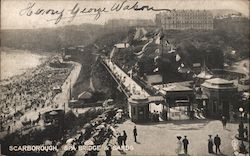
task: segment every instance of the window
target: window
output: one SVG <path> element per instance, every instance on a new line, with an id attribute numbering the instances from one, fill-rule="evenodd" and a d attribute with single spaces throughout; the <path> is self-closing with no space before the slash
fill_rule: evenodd
<path id="1" fill-rule="evenodd" d="M 213 100 L 213 105 L 212 106 L 213 108 L 212 109 L 213 111 L 212 112 L 216 113 L 217 111 L 217 100 Z"/>
<path id="2" fill-rule="evenodd" d="M 133 106 L 132 113 L 133 114 L 135 115 L 136 113 L 136 108 L 134 107 Z"/>

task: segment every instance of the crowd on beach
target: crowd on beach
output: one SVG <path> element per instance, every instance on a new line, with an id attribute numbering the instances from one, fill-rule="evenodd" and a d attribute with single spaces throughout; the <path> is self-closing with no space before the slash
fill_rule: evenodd
<path id="1" fill-rule="evenodd" d="M 27 111 L 31 109 L 35 110 L 40 107 L 44 107 L 52 104 L 52 98 L 58 93 L 53 90 L 53 87 L 58 86 L 62 86 L 62 85 L 72 69 L 72 66 L 68 68 L 53 68 L 49 66 L 50 62 L 57 57 L 53 57 L 48 60 L 34 69 L 27 72 L 19 76 L 14 77 L 10 79 L 8 83 L 0 83 L 0 90 L 1 93 L 0 98 L 0 103 L 1 103 L 0 107 L 2 126 L 7 122 L 11 122 L 15 117 L 17 118 L 23 115 Z"/>

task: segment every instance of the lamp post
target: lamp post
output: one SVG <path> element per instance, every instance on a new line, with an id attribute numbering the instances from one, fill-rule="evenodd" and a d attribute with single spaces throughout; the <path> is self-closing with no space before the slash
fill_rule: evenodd
<path id="1" fill-rule="evenodd" d="M 239 148 L 239 153 L 247 154 L 246 153 L 246 146 L 245 146 L 243 141 L 244 139 L 244 125 L 242 119 L 243 118 L 242 114 L 244 110 L 241 106 L 239 109 L 240 114 L 241 112 L 240 116 L 241 118 L 238 131 L 239 133 L 239 138 L 241 141 Z"/>
<path id="2" fill-rule="evenodd" d="M 239 109 L 240 115 L 241 122 L 242 120 L 242 114 L 244 110 L 241 106 Z"/>
<path id="3" fill-rule="evenodd" d="M 242 119 L 242 112 L 244 111 L 243 108 L 240 107 L 239 110 L 240 114 L 241 112 L 240 116 L 240 120 L 238 132 L 239 132 L 239 139 L 242 140 L 244 139 L 244 125 Z"/>

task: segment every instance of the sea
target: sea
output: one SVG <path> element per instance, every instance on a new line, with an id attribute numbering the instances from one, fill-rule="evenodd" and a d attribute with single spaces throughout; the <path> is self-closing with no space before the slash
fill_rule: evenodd
<path id="1" fill-rule="evenodd" d="M 14 76 L 20 75 L 27 71 L 28 70 L 33 68 L 41 64 L 48 56 L 49 55 L 43 54 L 45 55 L 36 53 L 24 50 L 18 50 L 5 49 L 1 50 L 1 56 L 0 60 L 1 64 L 1 71 L 0 80 L 4 80 L 10 78 Z"/>

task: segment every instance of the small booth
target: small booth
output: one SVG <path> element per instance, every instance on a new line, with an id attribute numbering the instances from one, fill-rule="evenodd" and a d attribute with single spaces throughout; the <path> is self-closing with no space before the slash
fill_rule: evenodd
<path id="1" fill-rule="evenodd" d="M 220 78 L 215 78 L 207 80 L 202 84 L 201 85 L 202 93 L 208 97 L 208 100 L 205 107 L 207 112 L 208 116 L 218 118 L 222 117 L 220 116 L 222 115 L 228 117 L 229 117 L 229 113 L 232 109 L 233 110 L 237 103 L 238 93 L 238 87 L 236 87 L 232 81 L 230 81 Z"/>
<path id="2" fill-rule="evenodd" d="M 149 117 L 149 102 L 148 97 L 147 97 L 140 95 L 133 95 L 135 96 L 131 96 L 128 100 L 128 105 L 129 115 L 132 121 L 135 122 L 144 122 L 148 121 Z"/>

